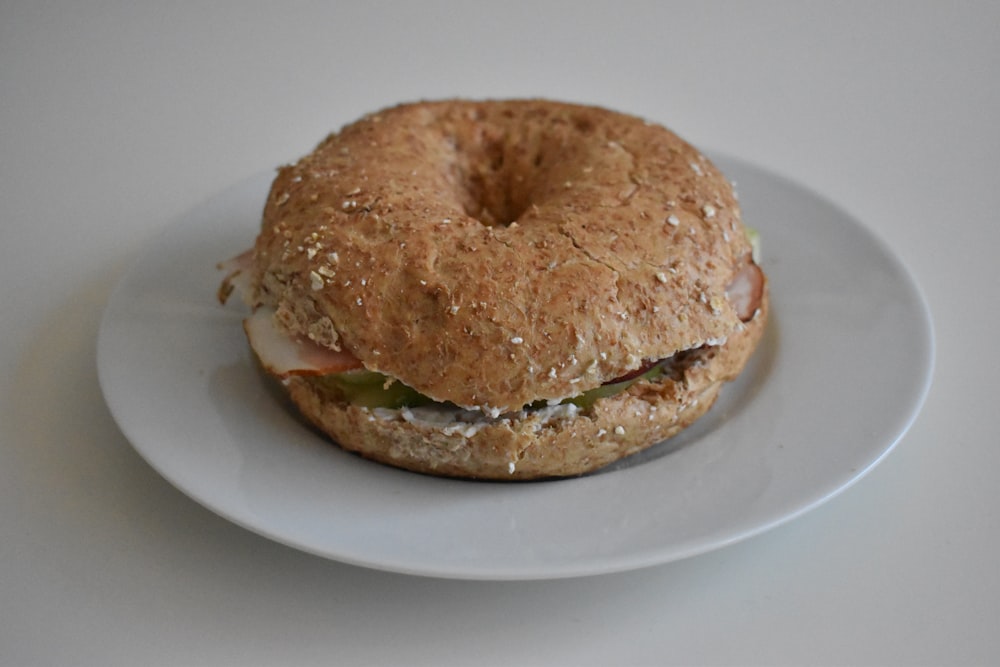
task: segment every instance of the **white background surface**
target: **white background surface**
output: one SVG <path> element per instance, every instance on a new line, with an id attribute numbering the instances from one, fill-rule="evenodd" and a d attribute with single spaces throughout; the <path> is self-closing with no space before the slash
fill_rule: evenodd
<path id="1" fill-rule="evenodd" d="M 0 665 L 235 664 L 996 664 L 1000 659 L 1000 575 L 996 566 L 1000 539 L 1000 430 L 995 389 L 999 228 L 1000 3 L 494 3 L 487 10 L 456 3 L 109 3 L 35 3 L 0 1 L 0 280 Z M 896 250 L 921 283 L 935 319 L 938 368 L 924 411 L 888 460 L 842 496 L 790 524 L 733 547 L 677 563 L 623 574 L 548 582 L 476 583 L 392 575 L 326 561 L 265 540 L 227 522 L 177 492 L 139 459 L 116 427 L 98 391 L 94 355 L 97 326 L 108 294 L 140 249 L 172 219 L 226 186 L 307 152 L 325 133 L 367 111 L 400 101 L 453 95 L 498 97 L 536 95 L 606 105 L 664 122 L 697 145 L 753 161 L 801 182 L 864 221 Z"/>

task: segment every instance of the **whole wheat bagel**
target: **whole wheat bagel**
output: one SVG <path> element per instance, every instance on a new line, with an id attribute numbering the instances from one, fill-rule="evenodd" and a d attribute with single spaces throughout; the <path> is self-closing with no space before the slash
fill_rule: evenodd
<path id="1" fill-rule="evenodd" d="M 433 401 L 431 406 L 382 408 L 353 404 L 316 370 L 264 368 L 280 378 L 302 413 L 342 446 L 393 465 L 437 474 L 504 479 L 576 474 L 592 470 L 674 434 L 709 409 L 722 383 L 738 375 L 761 335 L 768 311 L 766 281 L 754 262 L 731 185 L 706 157 L 662 126 L 604 109 L 538 100 L 452 101 L 405 104 L 366 116 L 325 139 L 311 154 L 279 170 L 265 205 L 260 234 L 243 267 L 250 305 L 265 309 L 279 330 L 304 344 L 335 351 Z M 581 407 L 564 401 L 642 371 L 665 359 L 664 370 Z"/>

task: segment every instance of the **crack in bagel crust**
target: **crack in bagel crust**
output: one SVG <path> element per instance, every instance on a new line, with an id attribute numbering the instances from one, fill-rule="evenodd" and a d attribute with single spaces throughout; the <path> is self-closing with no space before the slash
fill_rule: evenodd
<path id="1" fill-rule="evenodd" d="M 433 399 L 496 414 L 513 411 L 539 400 L 559 400 L 598 386 L 641 366 L 644 360 L 665 358 L 709 341 L 731 338 L 745 326 L 726 297 L 726 287 L 751 251 L 730 184 L 703 155 L 663 127 L 608 110 L 536 100 L 500 102 L 447 101 L 403 105 L 371 114 L 327 137 L 313 153 L 279 170 L 268 198 L 254 254 L 253 302 L 275 308 L 290 331 L 351 352 L 369 369 L 397 379 Z"/>

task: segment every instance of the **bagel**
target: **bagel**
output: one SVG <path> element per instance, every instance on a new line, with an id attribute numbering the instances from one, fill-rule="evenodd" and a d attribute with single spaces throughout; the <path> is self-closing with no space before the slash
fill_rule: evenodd
<path id="1" fill-rule="evenodd" d="M 398 105 L 366 116 L 324 139 L 310 155 L 278 170 L 264 207 L 261 230 L 252 249 L 226 264 L 220 299 L 237 287 L 253 310 L 244 327 L 263 370 L 277 379 L 303 416 L 345 449 L 397 467 L 439 475 L 487 479 L 524 479 L 576 475 L 594 470 L 676 434 L 710 409 L 722 384 L 739 375 L 763 333 L 768 311 L 767 281 L 757 262 L 730 183 L 705 156 L 664 127 L 607 109 L 541 100 L 479 101 L 451 100 Z"/>

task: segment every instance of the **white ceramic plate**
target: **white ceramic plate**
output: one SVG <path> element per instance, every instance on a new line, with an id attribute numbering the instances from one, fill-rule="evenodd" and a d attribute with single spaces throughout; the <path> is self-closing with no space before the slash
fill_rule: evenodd
<path id="1" fill-rule="evenodd" d="M 362 460 L 329 444 L 300 422 L 255 369 L 241 333 L 242 307 L 216 303 L 217 262 L 250 246 L 272 174 L 262 174 L 223 193 L 182 217 L 150 246 L 112 294 L 97 341 L 100 382 L 113 415 L 134 447 L 160 474 L 192 498 L 230 520 L 277 541 L 336 560 L 399 572 L 469 579 L 530 579 L 588 575 L 648 566 L 695 555 L 755 535 L 817 506 L 861 477 L 891 449 L 913 421 L 929 387 L 934 354 L 929 310 L 908 271 L 885 245 L 843 211 L 797 185 L 744 162 L 719 157 L 716 162 L 738 185 L 745 219 L 762 233 L 764 265 L 772 284 L 773 314 L 765 339 L 744 375 L 728 388 L 708 416 L 680 436 L 593 476 L 568 480 L 515 484 L 466 482 L 416 475 Z"/>

